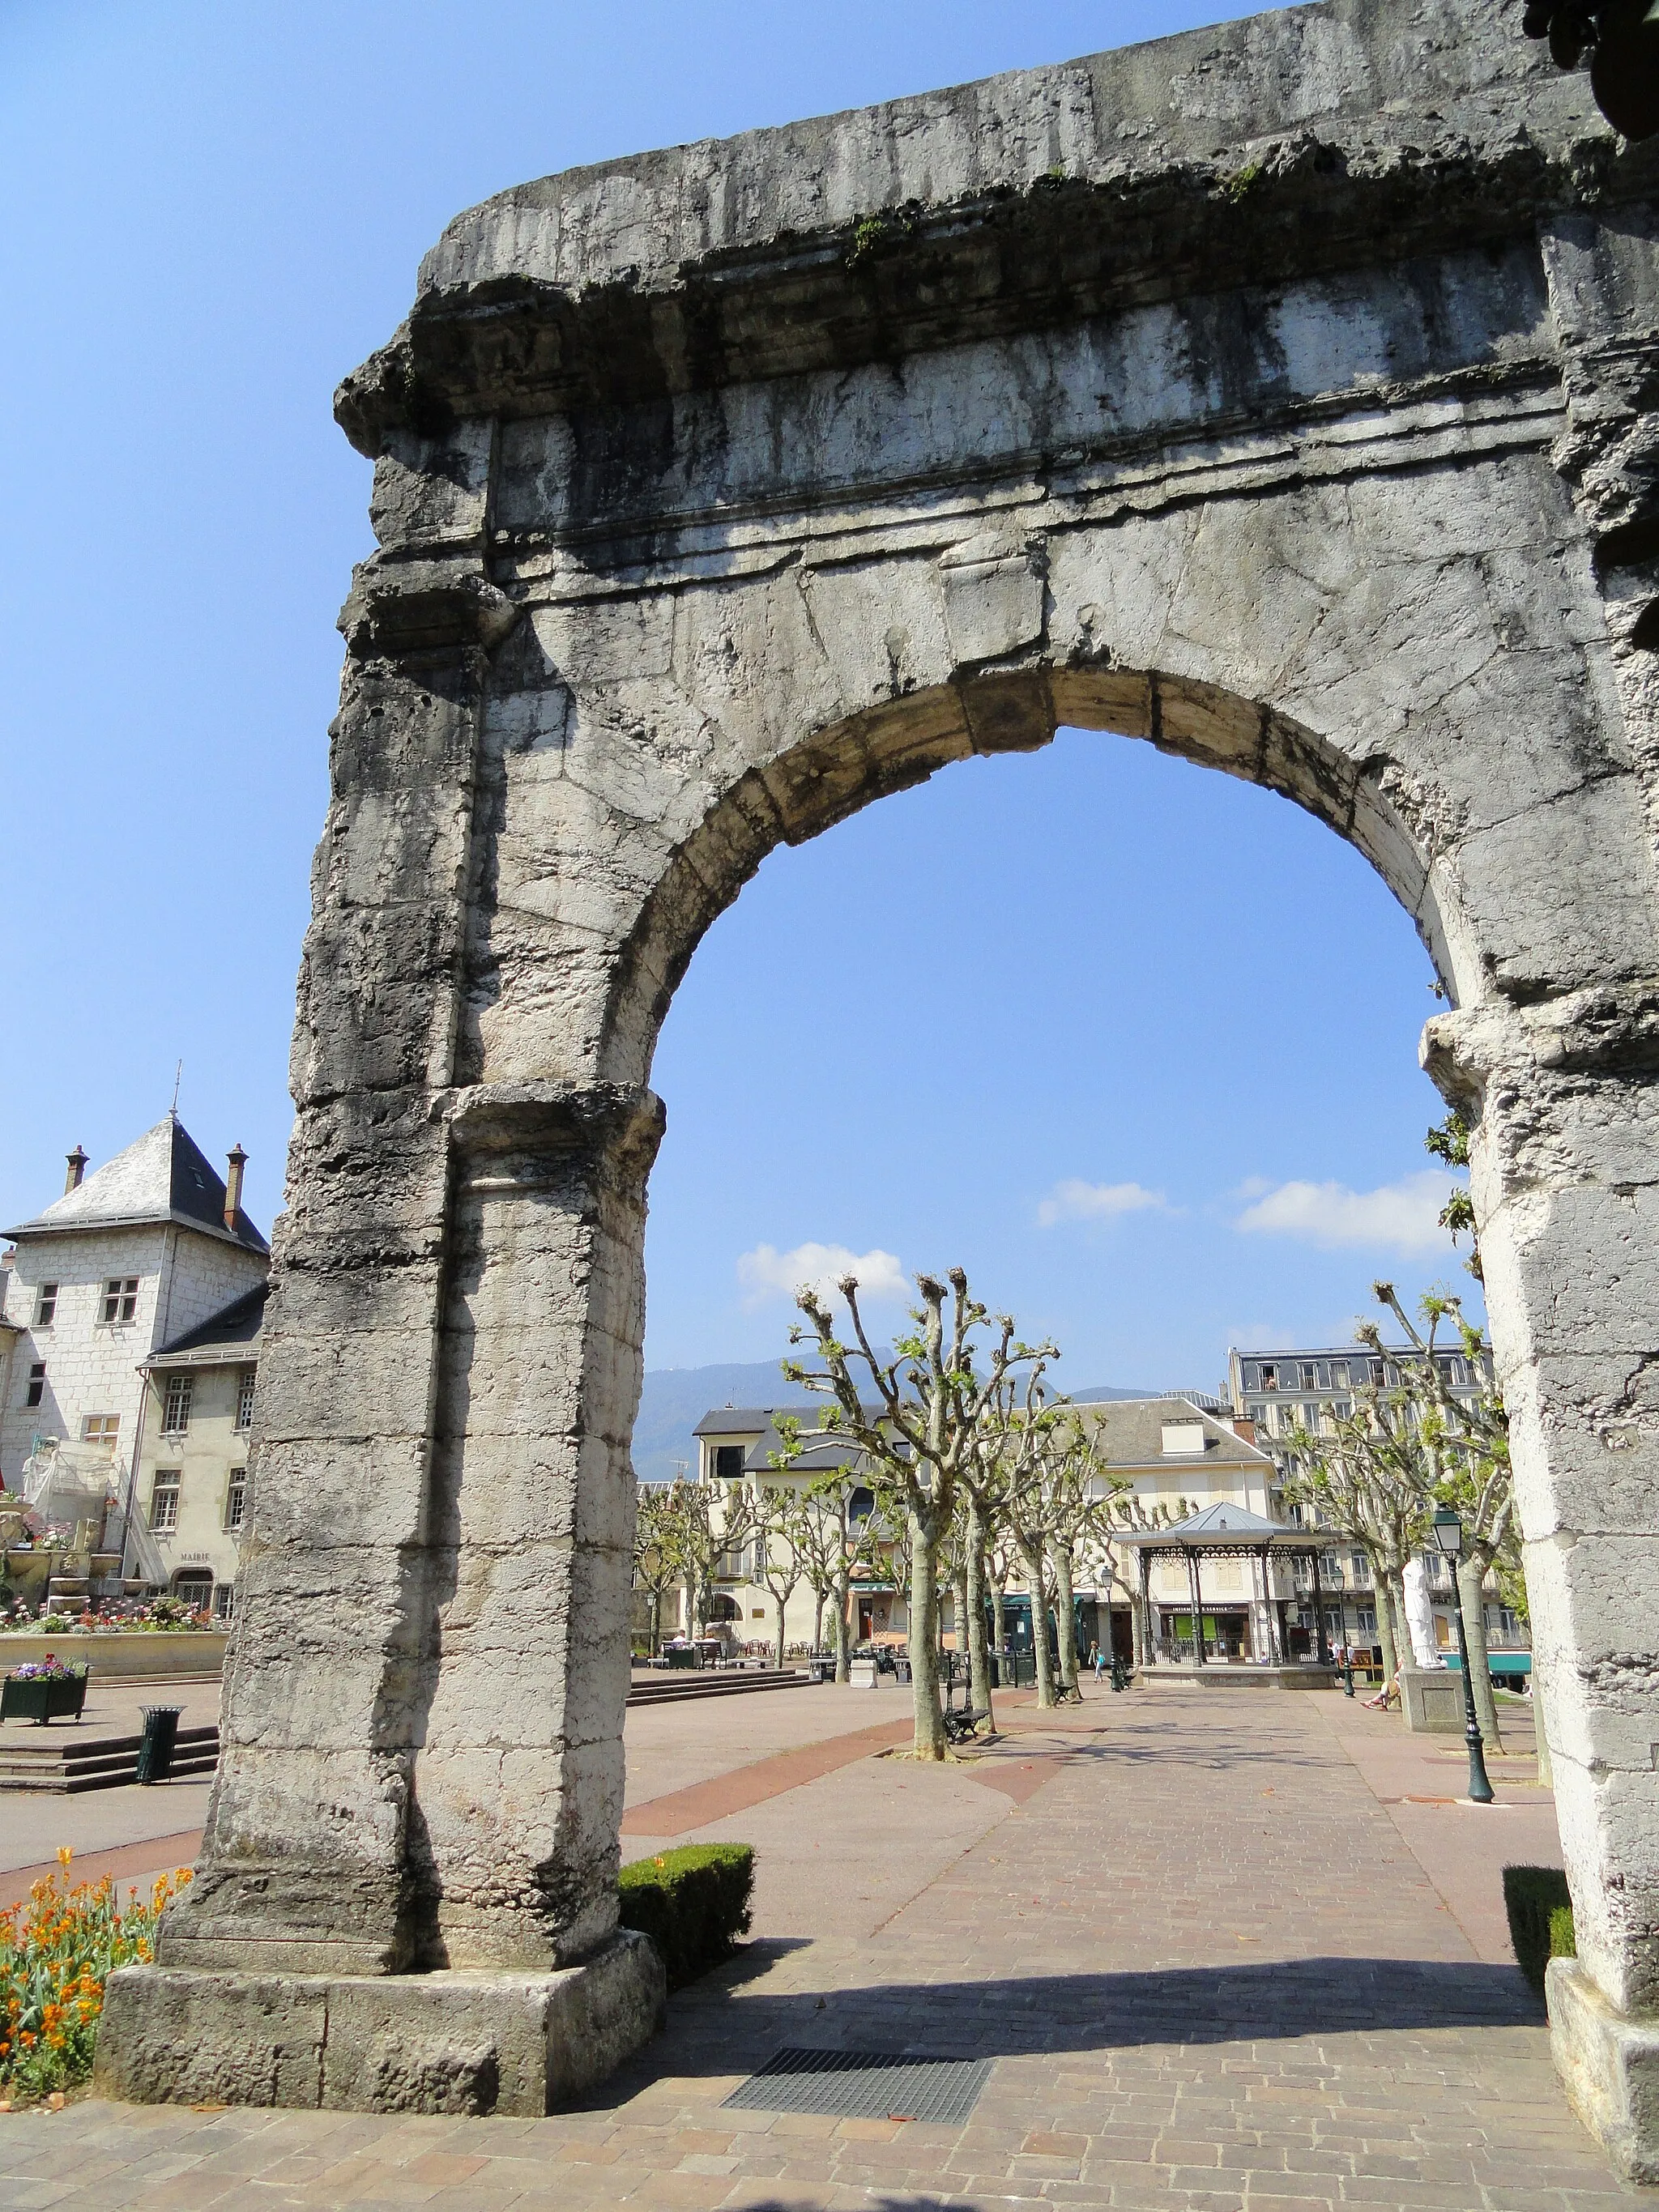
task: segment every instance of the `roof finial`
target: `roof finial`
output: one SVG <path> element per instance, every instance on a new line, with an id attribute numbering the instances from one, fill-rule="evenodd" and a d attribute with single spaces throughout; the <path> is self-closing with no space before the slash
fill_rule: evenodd
<path id="1" fill-rule="evenodd" d="M 182 1059 L 180 1058 L 176 1066 L 174 1086 L 170 1110 L 171 1114 L 176 1118 L 182 1074 Z"/>

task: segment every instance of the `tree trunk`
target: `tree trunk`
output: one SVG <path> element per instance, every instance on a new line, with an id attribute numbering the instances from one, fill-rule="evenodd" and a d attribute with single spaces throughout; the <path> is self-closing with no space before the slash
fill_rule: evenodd
<path id="1" fill-rule="evenodd" d="M 985 1617 L 986 1580 L 985 1529 L 982 1512 L 970 1495 L 968 1505 L 965 1544 L 967 1622 L 970 1709 L 987 1715 L 987 1733 L 995 1734 Z"/>
<path id="2" fill-rule="evenodd" d="M 1404 1667 L 1414 1667 L 1416 1663 L 1414 1649 L 1410 1632 L 1403 1582 L 1403 1570 L 1394 1570 L 1389 1585 L 1390 1604 L 1392 1608 L 1397 1663 Z M 1404 1704 L 1402 1689 L 1401 1711 L 1403 1717 Z"/>
<path id="3" fill-rule="evenodd" d="M 649 1619 L 650 1622 L 649 1634 L 651 1656 L 657 1656 L 660 1648 L 660 1620 L 663 1592 L 659 1589 L 652 1594 Z"/>
<path id="4" fill-rule="evenodd" d="M 993 1589 L 993 1632 L 994 1644 L 1000 1658 L 1006 1651 L 1006 1583 L 996 1583 Z"/>
<path id="5" fill-rule="evenodd" d="M 837 1684 L 844 1686 L 850 1682 L 850 1644 L 848 1615 L 851 1602 L 850 1577 L 843 1574 L 837 1583 L 836 1593 L 835 1633 L 835 1680 Z"/>
<path id="6" fill-rule="evenodd" d="M 909 1513 L 910 1551 L 908 1650 L 911 1666 L 915 1729 L 913 1754 L 919 1760 L 942 1761 L 947 1754 L 939 1697 L 937 1660 L 938 1633 L 937 1538 L 931 1530 L 925 1531 L 918 1515 Z"/>
<path id="7" fill-rule="evenodd" d="M 1032 1633 L 1038 1707 L 1051 1710 L 1055 1704 L 1054 1675 L 1047 1632 L 1043 1551 L 1040 1542 L 1030 1546 L 1023 1540 L 1018 1540 L 1030 1595 Z"/>
<path id="8" fill-rule="evenodd" d="M 1061 1688 L 1069 1695 L 1079 1695 L 1071 1554 L 1067 1547 L 1061 1544 L 1056 1547 L 1054 1561 L 1059 1672 Z"/>
<path id="9" fill-rule="evenodd" d="M 1483 1580 L 1490 1563 L 1478 1548 L 1458 1562 L 1456 1574 L 1463 1609 L 1472 1685 L 1477 1719 L 1487 1746 L 1496 1753 L 1503 1751 L 1501 1731 L 1491 1681 L 1486 1632 Z"/>
<path id="10" fill-rule="evenodd" d="M 1148 1626 L 1146 1607 L 1139 1591 L 1132 1587 L 1129 1593 L 1132 1627 L 1132 1654 L 1133 1663 L 1137 1669 L 1144 1669 L 1148 1664 Z"/>
<path id="11" fill-rule="evenodd" d="M 811 1654 L 815 1657 L 822 1656 L 823 1640 L 823 1620 L 827 1593 L 823 1588 L 815 1586 L 814 1592 L 815 1607 Z"/>
<path id="12" fill-rule="evenodd" d="M 1377 1639 L 1381 1646 L 1384 1686 L 1392 1682 L 1398 1663 L 1395 1637 L 1395 1624 L 1391 1596 L 1384 1570 L 1373 1560 Z"/>
<path id="13" fill-rule="evenodd" d="M 784 1662 L 785 1623 L 787 1596 L 777 1595 L 775 1591 L 774 1595 L 777 1620 L 775 1665 L 781 1671 Z"/>

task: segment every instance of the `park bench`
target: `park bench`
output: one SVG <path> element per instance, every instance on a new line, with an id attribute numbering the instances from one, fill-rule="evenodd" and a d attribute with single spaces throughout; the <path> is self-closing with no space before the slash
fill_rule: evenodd
<path id="1" fill-rule="evenodd" d="M 971 1739 L 978 1724 L 990 1717 L 988 1712 L 972 1711 L 965 1705 L 959 1709 L 947 1704 L 943 1707 L 942 1718 L 947 1741 L 951 1744 L 964 1742 Z"/>

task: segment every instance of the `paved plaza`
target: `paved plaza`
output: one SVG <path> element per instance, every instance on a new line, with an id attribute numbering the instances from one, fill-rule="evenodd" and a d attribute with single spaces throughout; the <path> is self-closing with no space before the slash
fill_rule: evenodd
<path id="1" fill-rule="evenodd" d="M 129 2108 L 94 2101 L 0 2121 L 0 2210 L 419 2206 L 477 2212 L 592 2206 L 834 2208 L 866 2212 L 925 2204 L 1183 2208 L 1196 2212 L 1322 2212 L 1341 2204 L 1438 2212 L 1561 2212 L 1659 2197 L 1619 2185 L 1555 2087 L 1542 2014 L 1508 1959 L 1498 1873 L 1505 1860 L 1559 1860 L 1551 1802 L 1533 1782 L 1524 1718 L 1510 1759 L 1494 1761 L 1498 1807 L 1459 1804 L 1464 1767 L 1456 1741 L 1418 1738 L 1334 1695 L 1146 1686 L 1050 1716 L 1006 1699 L 1003 1739 L 975 1760 L 932 1771 L 884 1753 L 907 1734 L 904 1693 L 805 1690 L 629 1713 L 626 1856 L 699 1838 L 750 1839 L 761 1851 L 755 1939 L 727 1968 L 672 2000 L 669 2030 L 584 2111 L 538 2121 L 381 2118 L 343 2114 Z M 988 2081 L 964 2124 L 723 2110 L 737 2085 L 785 2045 L 993 2059 Z"/>

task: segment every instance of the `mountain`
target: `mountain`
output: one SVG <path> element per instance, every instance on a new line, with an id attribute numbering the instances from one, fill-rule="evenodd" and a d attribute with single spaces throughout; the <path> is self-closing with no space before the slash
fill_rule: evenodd
<path id="1" fill-rule="evenodd" d="M 707 1412 L 729 1405 L 775 1405 L 805 1402 L 810 1395 L 783 1380 L 780 1359 L 647 1371 L 634 1431 L 633 1460 L 637 1476 L 647 1482 L 672 1480 L 681 1462 L 695 1468 L 696 1455 L 693 1429 Z M 1078 1403 L 1147 1396 L 1153 1392 L 1101 1387 L 1068 1393 Z"/>

